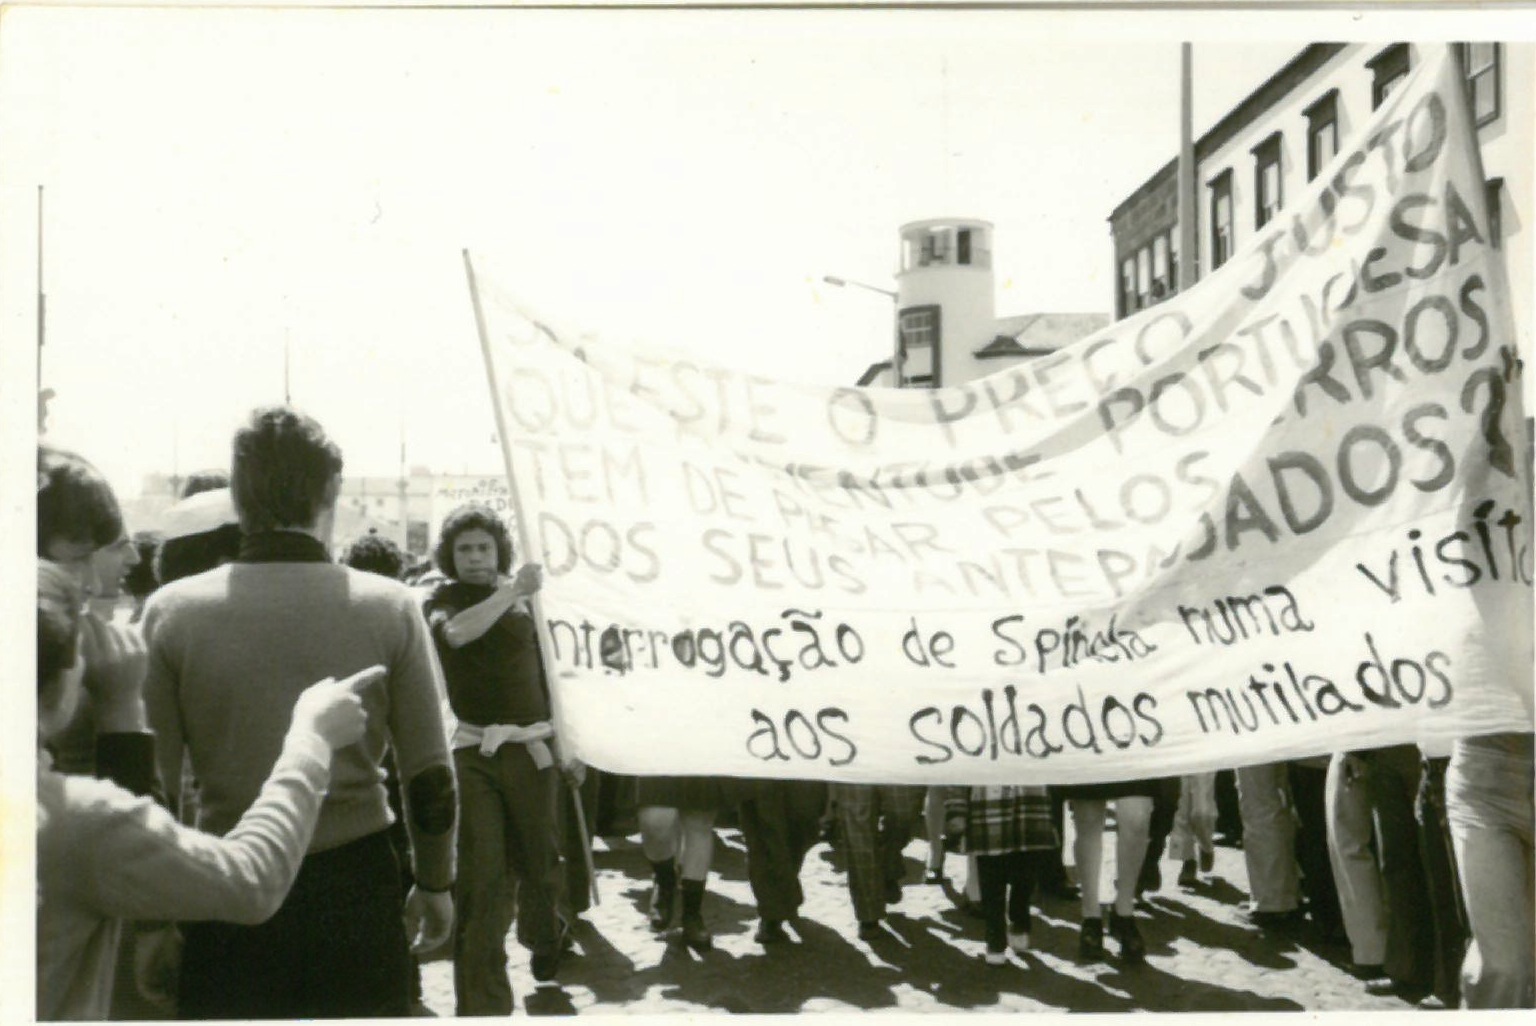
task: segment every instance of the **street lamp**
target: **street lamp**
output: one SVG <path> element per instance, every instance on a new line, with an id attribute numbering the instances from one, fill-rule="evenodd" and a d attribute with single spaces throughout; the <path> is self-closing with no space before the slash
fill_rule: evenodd
<path id="1" fill-rule="evenodd" d="M 857 287 L 886 296 L 894 303 L 899 302 L 899 297 L 897 292 L 855 280 L 845 279 L 837 276 L 825 275 L 822 280 L 828 284 L 838 287 Z"/>

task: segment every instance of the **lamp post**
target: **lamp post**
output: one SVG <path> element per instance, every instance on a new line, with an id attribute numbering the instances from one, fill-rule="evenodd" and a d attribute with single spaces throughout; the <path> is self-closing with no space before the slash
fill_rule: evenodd
<path id="1" fill-rule="evenodd" d="M 857 287 L 886 296 L 894 303 L 899 302 L 899 297 L 897 292 L 856 280 L 847 279 L 830 275 L 824 275 L 822 280 L 826 283 L 838 287 Z"/>

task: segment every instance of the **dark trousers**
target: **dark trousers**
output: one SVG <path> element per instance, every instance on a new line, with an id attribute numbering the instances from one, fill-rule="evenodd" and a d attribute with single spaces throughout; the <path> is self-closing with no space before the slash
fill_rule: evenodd
<path id="1" fill-rule="evenodd" d="M 1426 877 L 1420 852 L 1415 810 L 1422 764 L 1417 746 L 1401 745 L 1359 753 L 1368 765 L 1366 783 L 1371 800 L 1386 909 L 1387 941 L 1383 966 L 1389 977 L 1400 983 L 1428 991 L 1433 985 L 1434 931 Z"/>
<path id="2" fill-rule="evenodd" d="M 1156 780 L 1156 794 L 1153 799 L 1153 809 L 1149 824 L 1148 844 L 1144 856 L 1139 880 L 1146 883 L 1158 872 L 1158 864 L 1164 855 L 1168 838 L 1172 831 L 1176 816 L 1180 792 L 1180 777 L 1171 777 Z"/>
<path id="3" fill-rule="evenodd" d="M 1316 766 L 1300 762 L 1293 762 L 1288 765 L 1293 804 L 1298 820 L 1295 844 L 1296 859 L 1301 871 L 1301 883 L 1312 922 L 1325 931 L 1341 931 L 1343 921 L 1327 843 L 1326 766 Z"/>
<path id="4" fill-rule="evenodd" d="M 560 868 L 555 827 L 555 789 L 558 772 L 552 767 L 537 769 L 526 745 L 512 743 L 501 746 L 493 756 L 483 756 L 476 747 L 454 750 L 460 801 L 455 921 L 454 975 L 457 1016 L 511 1014 L 513 997 L 507 969 L 505 942 L 515 908 L 519 943 L 539 955 L 553 952 L 560 936 L 556 907 L 560 886 Z"/>
<path id="5" fill-rule="evenodd" d="M 559 907 L 562 914 L 569 917 L 586 912 L 591 906 L 591 878 L 587 869 L 587 853 L 583 853 L 581 824 L 585 826 L 587 845 L 596 834 L 603 773 L 588 766 L 580 791 L 582 817 L 578 821 L 574 791 L 562 781 L 556 783 L 557 832 L 560 842 L 560 854 L 563 861 L 562 884 Z"/>
<path id="6" fill-rule="evenodd" d="M 1419 828 L 1420 854 L 1425 873 L 1435 938 L 1433 961 L 1433 990 L 1449 1008 L 1458 1007 L 1460 998 L 1460 971 L 1468 943 L 1468 924 L 1454 857 L 1451 837 L 1445 813 L 1445 775 L 1450 758 L 1427 758 L 1423 760 L 1421 780 L 1415 810 Z"/>
<path id="7" fill-rule="evenodd" d="M 820 818 L 827 801 L 827 786 L 823 782 L 792 780 L 763 780 L 751 782 L 749 795 L 739 806 L 739 824 L 746 844 L 748 877 L 760 919 L 786 921 L 795 918 L 804 899 L 800 873 L 805 856 L 820 839 Z"/>
<path id="8" fill-rule="evenodd" d="M 1002 854 L 977 856 L 980 895 L 987 948 L 993 952 L 1005 949 L 1008 931 L 1028 933 L 1031 927 L 1031 899 L 1034 886 L 1045 867 L 1049 851 L 1016 851 Z"/>
<path id="9" fill-rule="evenodd" d="M 182 1019 L 292 1019 L 401 1017 L 409 1014 L 409 962 L 398 864 L 386 830 L 305 858 L 288 899 L 271 919 L 255 927 L 205 921 L 186 924 L 178 1012 Z"/>

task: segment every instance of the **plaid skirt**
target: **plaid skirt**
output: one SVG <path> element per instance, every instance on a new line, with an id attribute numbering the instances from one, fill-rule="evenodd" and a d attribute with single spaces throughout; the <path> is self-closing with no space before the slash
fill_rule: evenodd
<path id="1" fill-rule="evenodd" d="M 968 854 L 995 855 L 1018 851 L 1048 849 L 1059 846 L 1059 839 L 1051 819 L 1051 804 L 1045 787 L 1028 785 L 988 785 L 951 788 L 946 799 L 946 817 L 964 813 L 966 820 L 965 849 Z"/>

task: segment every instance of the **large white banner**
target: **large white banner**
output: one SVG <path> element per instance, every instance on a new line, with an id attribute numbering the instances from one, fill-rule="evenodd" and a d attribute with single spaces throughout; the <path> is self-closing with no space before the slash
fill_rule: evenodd
<path id="1" fill-rule="evenodd" d="M 539 323 L 483 277 L 473 279 L 511 473 L 546 584 L 540 605 L 565 738 L 585 761 L 611 771 L 806 777 L 869 782 L 1085 781 L 1167 775 L 1383 744 L 1532 728 L 1531 541 L 1526 449 L 1504 272 L 1490 232 L 1476 154 L 1452 62 L 1435 57 L 1389 98 L 1350 147 L 1243 250 L 1194 289 L 1069 348 L 963 387 L 923 391 L 817 387 L 763 379 L 675 352 L 625 349 L 572 338 Z"/>

